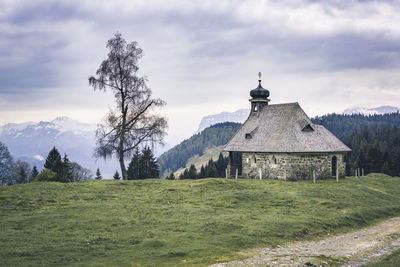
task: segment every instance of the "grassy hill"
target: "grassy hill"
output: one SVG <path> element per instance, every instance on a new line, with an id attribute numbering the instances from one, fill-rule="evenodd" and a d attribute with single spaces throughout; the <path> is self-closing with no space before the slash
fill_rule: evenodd
<path id="1" fill-rule="evenodd" d="M 371 174 L 365 178 L 357 180 L 351 177 L 342 180 L 338 183 L 334 180 L 317 181 L 314 185 L 310 181 L 288 182 L 272 180 L 244 180 L 211 179 L 174 181 L 162 180 L 113 181 L 90 181 L 67 184 L 55 183 L 35 183 L 0 187 L 0 246 L 0 266 L 156 266 L 197 265 L 202 266 L 212 263 L 243 258 L 251 255 L 240 252 L 247 248 L 266 245 L 274 246 L 295 240 L 315 238 L 361 228 L 389 217 L 400 215 L 400 178 L 376 174 Z"/>

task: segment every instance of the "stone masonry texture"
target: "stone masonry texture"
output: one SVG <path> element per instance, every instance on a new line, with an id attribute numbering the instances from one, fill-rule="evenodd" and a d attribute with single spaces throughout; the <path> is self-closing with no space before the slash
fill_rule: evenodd
<path id="1" fill-rule="evenodd" d="M 242 159 L 242 178 L 259 178 L 261 169 L 262 179 L 270 178 L 270 179 L 293 180 L 297 180 L 312 179 L 312 174 L 314 169 L 316 175 L 316 179 L 323 179 L 332 178 L 332 158 L 336 156 L 339 177 L 345 177 L 345 170 L 344 153 L 280 153 L 250 152 L 243 152 Z"/>

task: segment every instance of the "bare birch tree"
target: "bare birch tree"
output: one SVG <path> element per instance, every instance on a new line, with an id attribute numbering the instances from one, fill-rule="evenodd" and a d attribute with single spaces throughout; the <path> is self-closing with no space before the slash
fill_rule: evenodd
<path id="1" fill-rule="evenodd" d="M 106 46 L 109 50 L 107 58 L 103 60 L 99 68 L 96 72 L 96 76 L 89 76 L 89 85 L 96 90 L 111 90 L 114 94 L 115 99 L 117 106 L 115 110 L 110 110 L 108 114 L 105 116 L 104 123 L 99 125 L 96 134 L 96 141 L 95 156 L 98 158 L 110 158 L 114 155 L 119 161 L 123 180 L 127 180 L 127 171 L 125 165 L 125 159 L 131 156 L 136 149 L 144 144 L 162 142 L 167 126 L 167 122 L 165 118 L 151 113 L 154 108 L 164 106 L 165 102 L 160 99 L 153 99 L 151 90 L 146 83 L 146 77 L 139 77 L 137 73 L 139 69 L 138 64 L 138 60 L 142 57 L 143 52 L 136 42 L 127 43 L 122 37 L 120 33 L 116 33 L 113 38 L 108 41 Z"/>

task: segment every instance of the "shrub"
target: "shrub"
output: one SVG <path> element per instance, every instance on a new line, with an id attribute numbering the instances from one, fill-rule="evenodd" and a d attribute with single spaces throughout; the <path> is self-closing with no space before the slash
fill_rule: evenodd
<path id="1" fill-rule="evenodd" d="M 57 173 L 50 170 L 51 169 L 44 168 L 42 172 L 38 175 L 37 175 L 33 181 L 36 182 L 43 181 L 48 182 L 53 181 L 57 181 Z"/>

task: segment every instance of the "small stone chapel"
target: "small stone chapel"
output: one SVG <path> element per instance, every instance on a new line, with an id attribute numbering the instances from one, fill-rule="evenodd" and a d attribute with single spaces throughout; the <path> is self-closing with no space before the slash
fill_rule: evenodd
<path id="1" fill-rule="evenodd" d="M 289 180 L 312 179 L 313 175 L 320 180 L 336 176 L 345 177 L 345 166 L 344 155 L 351 150 L 322 125 L 313 124 L 298 103 L 289 103 L 269 105 L 269 98 L 270 92 L 261 86 L 261 73 L 259 73 L 258 87 L 250 91 L 251 110 L 248 118 L 241 127 L 226 145 L 224 151 L 229 152 L 229 162 L 226 175 L 230 177 L 257 178 L 265 178 Z"/>

